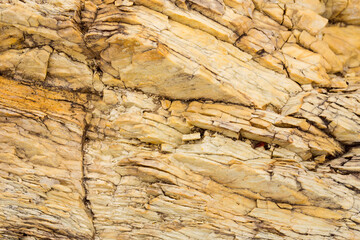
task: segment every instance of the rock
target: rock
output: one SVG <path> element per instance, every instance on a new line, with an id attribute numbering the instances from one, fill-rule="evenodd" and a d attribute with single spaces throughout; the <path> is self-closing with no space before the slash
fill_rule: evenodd
<path id="1" fill-rule="evenodd" d="M 82 137 L 85 126 L 84 119 L 85 113 L 81 106 L 86 104 L 84 96 L 74 96 L 70 93 L 59 93 L 44 89 L 40 87 L 34 89 L 11 80 L 0 77 L 1 93 L 0 133 L 1 137 L 0 143 L 1 153 L 0 199 L 2 203 L 0 207 L 0 237 L 9 239 L 25 235 L 49 238 L 61 238 L 75 236 L 81 239 L 89 239 L 94 233 L 91 217 L 83 201 L 86 192 L 83 187 L 82 162 Z"/>
<path id="2" fill-rule="evenodd" d="M 296 95 L 293 102 L 291 99 L 284 108 L 284 114 L 292 114 L 295 116 L 300 116 L 313 122 L 318 127 L 321 129 L 325 129 L 339 141 L 345 144 L 351 144 L 358 143 L 360 138 L 360 119 L 358 116 L 360 105 L 358 100 L 360 96 L 359 93 L 345 94 L 338 93 L 334 94 L 331 93 L 326 95 L 313 91 L 312 93 L 304 98 L 302 104 L 298 105 L 299 109 L 294 112 L 288 112 L 288 108 L 293 108 L 292 104 L 295 103 Z"/>
<path id="3" fill-rule="evenodd" d="M 357 0 L 352 1 L 336 0 L 337 1 L 327 2 L 326 5 L 326 9 L 325 16 L 330 19 L 339 22 L 344 22 L 348 24 L 359 25 L 360 21 L 359 14 L 360 9 L 359 5 L 359 1 Z"/>
<path id="4" fill-rule="evenodd" d="M 0 5 L 0 239 L 309 239 L 360 239 L 360 186 L 359 173 L 360 149 L 360 52 L 359 1 L 332 0 L 328 1 L 194 0 L 112 0 L 16 1 L 4 0 Z"/>
<path id="5" fill-rule="evenodd" d="M 53 49 L 49 48 L 35 49 L 15 50 L 11 50 L 3 52 L 0 56 L 1 65 L 0 66 L 0 70 L 10 76 L 17 78 L 22 78 L 29 79 L 32 81 L 44 81 L 47 74 L 49 57 Z"/>
<path id="6" fill-rule="evenodd" d="M 93 72 L 86 64 L 71 60 L 69 57 L 64 54 L 53 53 L 49 59 L 48 68 L 48 74 L 49 74 L 47 82 L 52 85 L 66 88 L 70 88 L 76 90 L 82 89 L 83 90 L 88 90 L 93 88 Z"/>
<path id="7" fill-rule="evenodd" d="M 182 136 L 182 140 L 184 141 L 188 141 L 197 140 L 201 139 L 201 136 L 199 132 L 196 133 L 184 135 Z"/>

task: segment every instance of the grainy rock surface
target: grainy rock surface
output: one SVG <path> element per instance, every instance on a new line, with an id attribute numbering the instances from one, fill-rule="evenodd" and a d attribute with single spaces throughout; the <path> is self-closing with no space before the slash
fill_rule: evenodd
<path id="1" fill-rule="evenodd" d="M 0 239 L 304 239 L 360 239 L 360 2 L 356 0 L 301 0 L 295 1 L 247 0 L 0 0 Z"/>

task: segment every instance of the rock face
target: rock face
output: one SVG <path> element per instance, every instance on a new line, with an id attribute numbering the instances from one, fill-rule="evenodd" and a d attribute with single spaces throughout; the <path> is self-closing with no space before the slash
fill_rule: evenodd
<path id="1" fill-rule="evenodd" d="M 356 0 L 314 1 L 228 0 L 0 0 L 0 239 L 283 239 L 360 239 L 360 2 Z"/>

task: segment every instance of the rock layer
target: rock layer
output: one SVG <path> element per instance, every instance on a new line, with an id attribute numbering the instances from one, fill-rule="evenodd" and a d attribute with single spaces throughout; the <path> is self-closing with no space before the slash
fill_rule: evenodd
<path id="1" fill-rule="evenodd" d="M 360 239 L 360 182 L 359 178 L 360 106 L 360 50 L 359 1 L 268 1 L 252 0 L 70 0 L 62 1 L 2 0 L 0 7 L 0 238 L 5 239 Z"/>

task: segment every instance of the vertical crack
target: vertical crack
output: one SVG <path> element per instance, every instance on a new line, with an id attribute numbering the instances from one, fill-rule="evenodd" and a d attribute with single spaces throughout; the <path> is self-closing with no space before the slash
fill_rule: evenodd
<path id="1" fill-rule="evenodd" d="M 91 208 L 91 206 L 90 202 L 87 198 L 88 194 L 88 191 L 86 183 L 86 171 L 85 156 L 85 152 L 84 148 L 86 143 L 87 137 L 86 139 L 87 132 L 89 128 L 89 122 L 85 120 L 85 126 L 82 135 L 81 147 L 82 159 L 82 176 L 81 183 L 84 190 L 83 202 L 85 207 L 85 210 L 89 217 L 91 222 L 92 228 L 92 234 L 91 239 L 94 240 L 95 238 L 95 233 L 94 218 L 94 214 Z"/>

